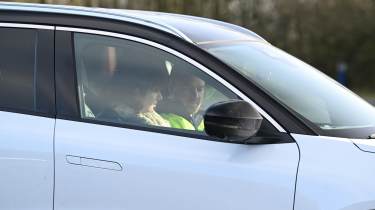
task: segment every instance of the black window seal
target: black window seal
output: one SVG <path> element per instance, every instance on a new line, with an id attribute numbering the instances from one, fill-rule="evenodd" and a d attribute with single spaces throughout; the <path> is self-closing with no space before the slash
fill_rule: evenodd
<path id="1" fill-rule="evenodd" d="M 10 113 L 21 114 L 35 116 L 47 118 L 55 119 L 55 115 L 51 115 L 50 113 L 41 112 L 25 110 L 13 108 L 4 107 L 0 107 L 0 112 L 6 112 Z"/>
<path id="2" fill-rule="evenodd" d="M 194 131 L 177 129 L 173 128 L 147 126 L 128 124 L 122 124 L 113 122 L 109 122 L 92 119 L 78 117 L 60 116 L 58 119 L 83 123 L 88 123 L 98 125 L 108 126 L 113 127 L 130 129 L 135 130 L 155 133 L 171 135 L 175 136 L 192 138 L 196 139 L 205 140 L 224 143 L 239 144 L 246 144 L 242 143 L 227 141 L 221 139 L 205 135 L 206 134 L 200 134 Z M 277 135 L 264 137 L 260 136 L 254 136 L 249 138 L 255 138 L 259 139 L 264 138 L 272 138 L 277 139 L 277 142 L 273 142 L 269 144 L 276 144 L 295 143 L 294 139 L 290 135 L 286 133 L 278 133 Z"/>

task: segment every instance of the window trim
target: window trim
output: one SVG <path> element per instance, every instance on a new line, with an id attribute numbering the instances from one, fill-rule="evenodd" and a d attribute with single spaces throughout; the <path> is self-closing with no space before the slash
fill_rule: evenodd
<path id="1" fill-rule="evenodd" d="M 258 112 L 272 124 L 279 132 L 283 133 L 287 133 L 285 129 L 278 123 L 259 106 L 239 90 L 215 73 L 196 61 L 185 55 L 175 50 L 165 46 L 152 41 L 137 37 L 133 36 L 116 33 L 112 32 L 88 29 L 81 28 L 69 27 L 56 26 L 55 30 L 58 31 L 72 32 L 99 35 L 117 38 L 133 41 L 151 46 L 169 53 L 185 61 L 194 66 L 208 75 L 230 90 L 238 96 L 243 100 L 248 102 L 256 108 Z"/>
<path id="2" fill-rule="evenodd" d="M 55 30 L 55 26 L 44 25 L 30 24 L 14 23 L 2 23 L 4 22 L 0 23 L 0 27 L 16 28 L 33 29 L 52 30 Z"/>

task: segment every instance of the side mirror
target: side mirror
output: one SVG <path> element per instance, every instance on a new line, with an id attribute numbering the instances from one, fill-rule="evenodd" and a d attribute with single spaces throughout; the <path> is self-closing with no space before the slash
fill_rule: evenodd
<path id="1" fill-rule="evenodd" d="M 230 101 L 220 102 L 213 105 L 209 107 L 206 111 L 204 115 L 204 119 L 205 131 L 209 136 L 217 137 L 223 139 L 223 140 L 241 142 L 251 137 L 256 134 L 260 127 L 261 123 L 263 119 L 256 109 L 247 102 L 240 100 L 232 100 Z"/>

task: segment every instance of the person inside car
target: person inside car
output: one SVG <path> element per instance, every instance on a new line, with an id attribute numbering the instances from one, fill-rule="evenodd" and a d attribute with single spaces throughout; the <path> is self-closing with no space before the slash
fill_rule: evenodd
<path id="1" fill-rule="evenodd" d="M 186 73 L 178 70 L 172 70 L 169 78 L 168 97 L 158 106 L 158 110 L 165 119 L 168 120 L 172 128 L 184 129 L 189 130 L 204 131 L 204 126 L 202 118 L 202 115 L 198 114 L 204 97 L 205 82 L 201 79 L 195 75 Z"/>
<path id="2" fill-rule="evenodd" d="M 137 66 L 136 70 L 129 65 L 124 69 L 116 71 L 107 90 L 107 95 L 111 98 L 110 102 L 111 104 L 110 108 L 105 110 L 97 115 L 97 118 L 103 120 L 112 122 L 136 124 L 139 125 L 146 125 L 166 127 L 170 127 L 169 123 L 154 110 L 160 100 L 162 100 L 161 89 L 167 78 L 167 71 L 157 66 L 150 63 L 143 66 Z"/>

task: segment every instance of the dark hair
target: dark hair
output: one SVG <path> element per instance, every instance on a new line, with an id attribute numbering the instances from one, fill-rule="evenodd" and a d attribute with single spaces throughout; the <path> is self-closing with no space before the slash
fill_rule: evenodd
<path id="1" fill-rule="evenodd" d="M 157 89 L 162 90 L 167 83 L 168 79 L 168 73 L 166 69 L 163 65 L 158 62 L 151 62 L 148 61 L 144 62 L 140 62 L 132 64 L 134 62 L 128 62 L 124 69 L 119 69 L 114 75 L 111 81 L 112 91 L 132 91 L 136 89 L 140 90 L 141 92 L 145 92 L 152 89 Z"/>
<path id="2" fill-rule="evenodd" d="M 194 79 L 195 78 L 199 78 L 199 76 L 197 76 L 189 69 L 181 67 L 177 68 L 179 69 L 173 69 L 170 74 L 169 81 L 169 85 L 171 89 L 177 85 L 181 85 L 181 83 L 187 83 Z"/>

